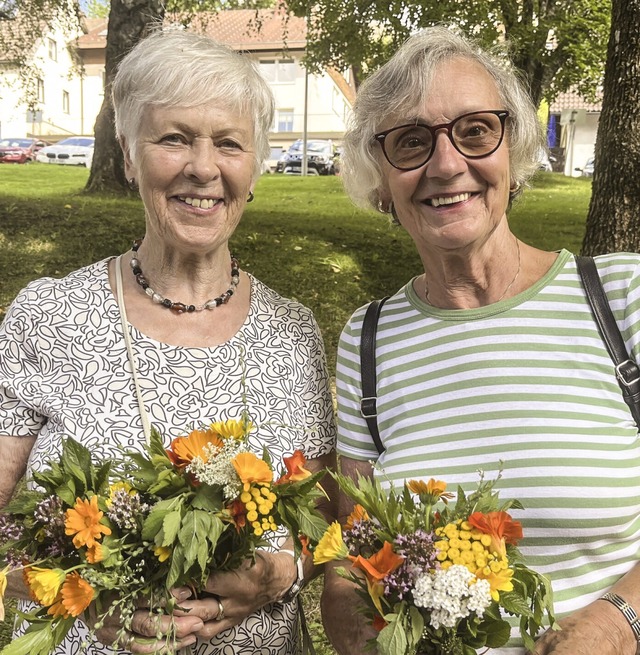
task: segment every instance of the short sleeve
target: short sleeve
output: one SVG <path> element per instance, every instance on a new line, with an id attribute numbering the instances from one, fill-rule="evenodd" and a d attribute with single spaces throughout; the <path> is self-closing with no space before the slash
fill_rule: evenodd
<path id="1" fill-rule="evenodd" d="M 362 395 L 361 373 L 360 366 L 360 341 L 362 324 L 366 306 L 355 312 L 345 327 L 341 335 L 338 347 L 336 384 L 337 392 L 338 416 L 338 429 L 337 450 L 339 454 L 358 460 L 377 460 L 379 455 L 369 431 L 368 426 L 360 411 L 360 402 Z"/>
<path id="2" fill-rule="evenodd" d="M 36 323 L 30 314 L 29 307 L 35 301 L 33 292 L 27 288 L 20 293 L 10 307 L 0 328 L 0 436 L 34 436 L 40 431 L 47 419 L 37 410 L 40 404 L 40 383 L 42 379 L 39 352 L 39 342 L 35 330 Z"/>
<path id="3" fill-rule="evenodd" d="M 335 450 L 336 440 L 336 429 L 332 397 L 330 388 L 329 377 L 323 341 L 320 330 L 312 314 L 307 308 L 302 313 L 305 337 L 301 342 L 301 355 L 307 362 L 301 362 L 302 380 L 301 399 L 304 410 L 305 433 L 303 437 L 303 441 L 299 446 L 307 458 L 316 458 L 329 453 Z"/>

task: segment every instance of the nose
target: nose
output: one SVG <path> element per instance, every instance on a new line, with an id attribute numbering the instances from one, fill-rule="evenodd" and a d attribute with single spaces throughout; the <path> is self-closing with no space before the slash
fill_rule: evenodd
<path id="1" fill-rule="evenodd" d="M 220 153 L 210 138 L 196 138 L 193 143 L 189 151 L 189 155 L 184 170 L 185 176 L 194 181 L 205 183 L 217 178 L 220 174 L 219 161 Z"/>
<path id="2" fill-rule="evenodd" d="M 457 150 L 452 143 L 450 133 L 445 127 L 437 131 L 435 138 L 435 144 L 433 153 L 427 164 L 425 173 L 429 176 L 449 179 L 466 170 L 467 164 L 466 158 L 460 153 Z"/>

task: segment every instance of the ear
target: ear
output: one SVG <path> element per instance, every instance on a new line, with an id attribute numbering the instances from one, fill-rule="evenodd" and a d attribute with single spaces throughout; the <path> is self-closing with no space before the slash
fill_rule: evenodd
<path id="1" fill-rule="evenodd" d="M 137 172 L 136 168 L 133 163 L 130 152 L 128 144 L 124 136 L 120 136 L 118 139 L 120 146 L 124 156 L 125 174 L 126 179 L 137 178 Z"/>

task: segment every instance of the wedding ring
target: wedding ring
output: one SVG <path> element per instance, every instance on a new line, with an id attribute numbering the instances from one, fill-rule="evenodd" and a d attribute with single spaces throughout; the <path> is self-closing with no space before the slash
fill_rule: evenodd
<path id="1" fill-rule="evenodd" d="M 221 621 L 223 620 L 225 615 L 224 608 L 222 601 L 219 598 L 218 601 L 219 606 L 217 615 L 216 615 L 214 620 L 217 621 Z"/>

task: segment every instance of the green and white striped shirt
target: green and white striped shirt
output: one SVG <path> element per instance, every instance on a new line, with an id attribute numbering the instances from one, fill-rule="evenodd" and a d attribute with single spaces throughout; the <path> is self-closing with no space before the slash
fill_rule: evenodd
<path id="1" fill-rule="evenodd" d="M 342 333 L 338 355 L 338 453 L 357 460 L 377 460 L 386 478 L 400 485 L 405 479 L 440 479 L 471 491 L 478 484 L 480 469 L 488 480 L 495 477 L 503 461 L 503 475 L 497 487 L 502 499 L 518 498 L 526 509 L 513 514 L 522 521 L 525 536 L 520 545 L 529 566 L 552 578 L 557 615 L 561 617 L 593 601 L 633 567 L 640 557 L 640 445 L 638 430 L 623 399 L 609 357 L 590 312 L 572 254 L 563 250 L 548 273 L 529 289 L 514 297 L 479 309 L 443 311 L 420 302 L 410 282 L 386 302 L 379 321 L 376 349 L 377 365 L 378 424 L 386 451 L 379 457 L 359 408 L 361 394 L 359 346 L 365 307 L 356 311 Z M 618 324 L 635 359 L 640 360 L 640 254 L 617 253 L 595 259 Z"/>

